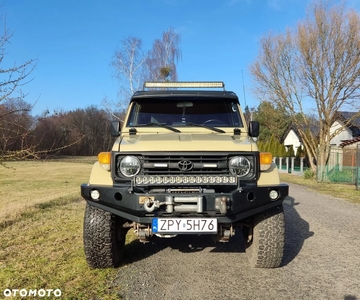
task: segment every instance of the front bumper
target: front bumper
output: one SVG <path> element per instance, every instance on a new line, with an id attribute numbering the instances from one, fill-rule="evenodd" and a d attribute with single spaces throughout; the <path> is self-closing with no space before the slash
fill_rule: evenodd
<path id="1" fill-rule="evenodd" d="M 81 184 L 81 195 L 88 203 L 99 208 L 119 216 L 129 221 L 144 224 L 150 224 L 153 217 L 208 217 L 217 218 L 219 224 L 233 224 L 261 212 L 282 204 L 283 200 L 288 196 L 288 185 L 284 184 L 264 187 L 244 187 L 240 189 L 236 189 L 228 193 L 193 193 L 189 194 L 185 193 L 168 193 L 164 192 L 147 194 L 134 192 L 129 192 L 129 187 L 124 187 L 97 185 Z M 148 198 L 154 203 L 160 203 L 159 207 L 154 207 L 153 211 L 149 211 Z M 95 200 L 90 197 L 92 190 L 97 190 L 99 194 L 99 198 Z M 270 191 L 276 191 L 278 195 L 275 200 L 270 198 Z M 195 198 L 197 199 L 195 204 L 190 204 Z"/>

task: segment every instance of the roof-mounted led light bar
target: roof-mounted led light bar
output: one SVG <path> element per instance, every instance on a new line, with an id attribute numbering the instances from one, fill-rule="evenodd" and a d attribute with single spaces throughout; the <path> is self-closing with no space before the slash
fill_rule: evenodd
<path id="1" fill-rule="evenodd" d="M 145 82 L 144 84 L 144 88 L 224 88 L 225 90 L 225 86 L 224 82 L 216 81 L 206 81 L 198 82 L 200 81 L 193 82 L 187 81 L 189 82 L 182 81 L 178 81 L 180 82 Z"/>

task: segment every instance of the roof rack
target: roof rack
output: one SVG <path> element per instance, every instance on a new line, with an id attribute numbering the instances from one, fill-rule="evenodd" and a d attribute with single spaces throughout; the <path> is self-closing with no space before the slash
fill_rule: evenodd
<path id="1" fill-rule="evenodd" d="M 147 88 L 223 88 L 225 91 L 225 86 L 224 82 L 218 81 L 187 81 L 167 82 L 154 82 L 150 81 L 144 83 L 144 89 Z"/>

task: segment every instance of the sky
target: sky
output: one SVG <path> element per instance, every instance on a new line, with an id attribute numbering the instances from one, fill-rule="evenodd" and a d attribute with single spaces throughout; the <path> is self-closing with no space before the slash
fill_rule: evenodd
<path id="1" fill-rule="evenodd" d="M 293 29 L 300 20 L 305 18 L 307 10 L 312 1 L 300 0 L 126 0 L 5 0 L 0 7 L 1 15 L 0 26 L 2 34 L 5 23 L 7 29 L 13 32 L 10 42 L 5 48 L 6 56 L 0 67 L 18 65 L 31 59 L 37 59 L 37 64 L 30 76 L 32 80 L 21 88 L 26 95 L 25 101 L 33 105 L 32 114 L 35 116 L 47 111 L 51 113 L 85 108 L 92 106 L 103 108 L 103 99 L 113 104 L 120 100 L 118 94 L 120 83 L 114 76 L 114 69 L 111 65 L 115 51 L 121 49 L 121 41 L 131 36 L 139 38 L 143 41 L 143 50 L 150 50 L 154 41 L 161 38 L 163 32 L 171 28 L 180 35 L 181 40 L 179 45 L 182 56 L 177 65 L 178 81 L 224 81 L 226 90 L 237 92 L 242 106 L 256 107 L 259 103 L 252 91 L 254 84 L 249 69 L 259 54 L 259 40 L 270 32 L 282 34 L 288 27 Z M 360 11 L 360 0 L 350 0 L 346 2 L 347 7 Z"/>

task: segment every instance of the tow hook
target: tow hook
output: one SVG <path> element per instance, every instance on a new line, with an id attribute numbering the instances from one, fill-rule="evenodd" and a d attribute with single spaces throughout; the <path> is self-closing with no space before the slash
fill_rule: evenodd
<path id="1" fill-rule="evenodd" d="M 160 203 L 159 201 L 154 200 L 150 198 L 149 198 L 145 200 L 144 205 L 144 209 L 148 212 L 152 212 L 157 208 L 159 208 L 161 204 Z"/>

